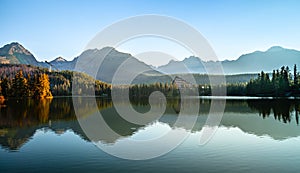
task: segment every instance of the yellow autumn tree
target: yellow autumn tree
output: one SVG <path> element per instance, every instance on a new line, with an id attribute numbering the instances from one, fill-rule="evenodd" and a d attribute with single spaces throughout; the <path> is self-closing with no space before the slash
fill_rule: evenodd
<path id="1" fill-rule="evenodd" d="M 34 97 L 37 98 L 52 98 L 52 95 L 50 89 L 50 85 L 49 78 L 47 74 L 41 74 L 37 76 L 35 80 L 34 87 Z"/>

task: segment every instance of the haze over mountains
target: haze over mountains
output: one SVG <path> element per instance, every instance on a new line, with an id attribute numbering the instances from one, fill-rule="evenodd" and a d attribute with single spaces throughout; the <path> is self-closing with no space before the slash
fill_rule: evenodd
<path id="1" fill-rule="evenodd" d="M 278 69 L 282 66 L 288 66 L 292 68 L 294 64 L 300 64 L 300 51 L 290 49 L 286 49 L 278 46 L 272 47 L 264 52 L 258 51 L 240 56 L 237 60 L 229 61 L 228 60 L 217 62 L 210 61 L 206 62 L 197 57 L 192 56 L 181 61 L 176 61 L 172 60 L 167 64 L 156 68 L 138 60 L 138 59 L 127 53 L 120 52 L 113 48 L 107 47 L 100 49 L 93 49 L 84 51 L 82 54 L 70 61 L 65 60 L 63 57 L 58 57 L 52 61 L 48 62 L 38 62 L 32 53 L 22 46 L 21 44 L 15 42 L 6 45 L 0 48 L 0 64 L 25 64 L 49 68 L 52 65 L 52 69 L 63 70 L 74 70 L 76 64 L 78 59 L 86 61 L 86 62 L 95 61 L 95 63 L 89 63 L 87 70 L 95 68 L 99 69 L 97 74 L 96 78 L 110 83 L 114 74 L 122 63 L 127 63 L 127 68 L 120 72 L 124 77 L 124 81 L 119 81 L 119 83 L 127 83 L 126 76 L 128 74 L 132 75 L 138 70 L 143 69 L 145 72 L 137 77 L 138 78 L 151 81 L 150 78 L 155 81 L 155 77 L 165 74 L 174 74 L 187 73 L 187 68 L 190 73 L 200 73 L 205 74 L 206 72 L 205 68 L 213 68 L 218 63 L 222 64 L 225 74 L 233 74 L 256 73 L 262 71 L 270 72 L 274 69 Z M 97 66 L 97 62 L 104 61 L 99 68 Z"/>
<path id="2" fill-rule="evenodd" d="M 240 56 L 237 60 L 228 61 L 228 60 L 217 62 L 222 64 L 225 74 L 229 74 L 252 73 L 257 73 L 261 71 L 270 72 L 275 69 L 278 69 L 283 66 L 288 66 L 291 68 L 296 64 L 300 64 L 300 51 L 290 49 L 286 49 L 278 46 L 274 46 L 264 52 L 258 51 Z M 186 58 L 182 61 L 171 61 L 166 65 L 158 67 L 158 70 L 164 73 L 170 74 L 175 73 L 179 73 L 186 72 L 186 70 L 181 68 L 184 64 L 191 73 L 205 73 L 205 68 L 212 68 L 216 62 L 210 61 L 206 62 L 197 57 L 191 56 L 192 57 Z"/>

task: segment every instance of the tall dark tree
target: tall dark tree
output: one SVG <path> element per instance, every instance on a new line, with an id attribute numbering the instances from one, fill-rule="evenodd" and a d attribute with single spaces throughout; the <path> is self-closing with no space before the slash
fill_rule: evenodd
<path id="1" fill-rule="evenodd" d="M 298 77 L 297 70 L 297 66 L 295 63 L 294 68 L 294 85 L 297 86 L 298 86 Z"/>
<path id="2" fill-rule="evenodd" d="M 15 76 L 15 77 L 12 81 L 12 96 L 19 98 L 27 97 L 28 95 L 28 90 L 27 79 L 23 76 L 23 72 L 21 71 L 19 71 Z"/>
<path id="3" fill-rule="evenodd" d="M 6 99 L 9 93 L 9 81 L 6 76 L 1 82 L 1 91 L 2 97 L 3 95 Z"/>

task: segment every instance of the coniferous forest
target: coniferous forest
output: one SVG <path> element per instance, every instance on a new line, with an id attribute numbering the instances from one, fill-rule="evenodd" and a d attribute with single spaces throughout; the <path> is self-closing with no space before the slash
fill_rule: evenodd
<path id="1" fill-rule="evenodd" d="M 211 86 L 206 84 L 202 85 L 192 86 L 198 88 L 198 92 L 200 96 L 210 96 L 212 88 L 216 89 L 220 87 L 225 87 L 227 92 L 227 96 L 246 96 L 279 97 L 300 96 L 300 76 L 296 65 L 294 65 L 293 74 L 288 66 L 284 66 L 277 70 L 273 70 L 272 76 L 270 78 L 270 74 L 262 71 L 255 79 L 251 79 L 249 82 L 239 83 L 229 83 L 217 86 Z M 135 97 L 147 97 L 154 91 L 161 91 L 166 96 L 179 96 L 180 93 L 175 83 L 169 82 L 171 83 L 166 83 L 144 84 L 134 85 L 130 87 L 130 96 Z"/>
<path id="2" fill-rule="evenodd" d="M 297 67 L 298 66 L 294 65 L 293 74 L 291 72 L 288 66 L 284 67 L 286 66 L 281 67 L 281 69 L 273 70 L 272 76 L 271 78 L 269 74 L 262 71 L 258 76 L 258 78 L 249 82 L 246 89 L 247 91 L 247 95 L 252 96 L 288 96 L 299 95 L 299 74 L 297 71 Z"/>
<path id="3" fill-rule="evenodd" d="M 11 97 L 16 98 L 25 98 L 29 97 L 36 98 L 48 98 L 54 96 L 69 96 L 73 94 L 78 95 L 91 91 L 95 91 L 95 96 L 103 96 L 110 97 L 112 88 L 112 85 L 99 80 L 95 80 L 90 76 L 84 73 L 69 71 L 55 71 L 51 72 L 45 68 L 41 68 L 28 65 L 0 65 L 0 93 L 2 97 L 7 98 Z M 210 96 L 212 89 L 215 89 L 219 87 L 226 87 L 227 95 L 230 96 L 264 96 L 277 97 L 300 96 L 300 76 L 296 65 L 294 65 L 292 72 L 288 66 L 284 66 L 279 69 L 275 70 L 271 73 L 266 73 L 262 71 L 256 78 L 244 83 L 229 83 L 217 86 L 211 86 L 207 84 L 201 84 L 191 87 L 194 88 L 198 88 L 198 92 L 200 96 Z M 155 91 L 160 91 L 167 97 L 178 97 L 180 94 L 179 88 L 175 82 L 171 81 L 165 83 L 159 82 L 151 84 L 138 84 L 127 86 L 114 86 L 115 91 L 122 93 L 121 91 L 125 89 L 129 89 L 130 97 L 139 98 L 145 98 Z M 76 87 L 74 87 L 72 92 L 72 81 L 76 78 Z M 192 85 L 183 86 L 187 89 Z"/>
<path id="4" fill-rule="evenodd" d="M 1 80 L 0 87 L 0 94 L 5 98 L 11 97 L 16 98 L 23 98 L 27 97 L 38 98 L 48 98 L 54 96 L 68 96 L 72 95 L 72 81 L 76 77 L 77 87 L 74 94 L 79 94 L 84 93 L 88 90 L 94 89 L 96 95 L 101 96 L 110 96 L 111 85 L 101 81 L 95 80 L 90 76 L 86 74 L 78 72 L 66 71 L 57 71 L 49 72 L 49 70 L 45 68 L 41 68 L 28 65 L 0 65 L 0 82 Z M 92 82 L 95 86 L 90 86 Z"/>

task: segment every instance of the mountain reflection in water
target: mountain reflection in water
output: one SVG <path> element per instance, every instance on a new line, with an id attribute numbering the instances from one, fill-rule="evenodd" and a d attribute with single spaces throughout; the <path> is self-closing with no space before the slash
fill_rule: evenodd
<path id="1" fill-rule="evenodd" d="M 0 108 L 0 145 L 8 151 L 18 151 L 25 143 L 29 141 L 36 132 L 41 129 L 52 130 L 58 135 L 70 130 L 79 136 L 84 140 L 89 141 L 79 124 L 73 108 L 72 98 L 55 98 L 48 100 L 17 100 L 11 99 L 6 101 Z M 226 127 L 237 127 L 246 133 L 253 134 L 257 136 L 269 136 L 276 140 L 282 140 L 294 137 L 300 136 L 299 123 L 299 118 L 300 104 L 299 100 L 289 99 L 247 99 L 245 100 L 227 100 L 224 115 L 220 125 Z M 103 143 L 114 143 L 121 137 L 129 137 L 153 123 L 153 121 L 143 126 L 128 122 L 118 115 L 110 99 L 98 98 L 96 100 L 98 110 L 90 107 L 95 100 L 94 98 L 75 98 L 79 100 L 77 105 L 79 112 L 78 118 L 86 118 L 93 115 L 93 113 L 99 110 L 108 125 L 121 136 L 105 136 L 98 140 Z M 184 127 L 175 127 L 174 124 L 177 119 L 180 109 L 180 100 L 176 99 L 170 99 L 167 103 L 165 114 L 155 121 L 166 124 L 172 128 L 186 128 Z M 203 127 L 208 116 L 211 100 L 209 99 L 201 99 L 198 119 L 193 129 L 189 129 L 192 133 L 200 131 Z M 141 112 L 146 112 L 150 110 L 147 100 L 139 101 L 132 100 L 131 104 L 136 111 Z M 191 99 L 182 109 L 187 109 L 195 103 Z M 124 106 L 128 106 L 128 103 L 120 101 Z"/>

